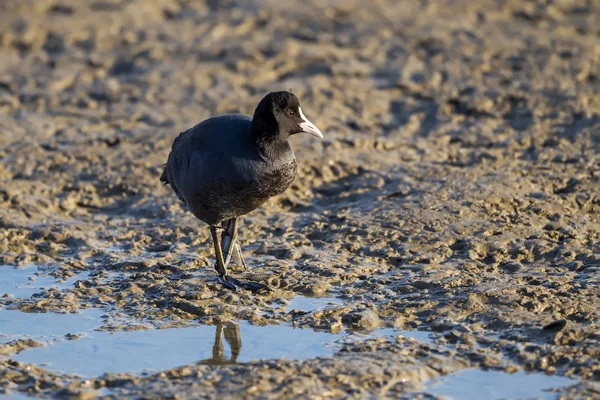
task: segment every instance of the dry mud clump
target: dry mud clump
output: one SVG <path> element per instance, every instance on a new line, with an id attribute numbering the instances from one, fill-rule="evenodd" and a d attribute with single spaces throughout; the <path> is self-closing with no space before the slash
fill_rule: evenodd
<path id="1" fill-rule="evenodd" d="M 427 378 L 469 367 L 521 368 L 583 379 L 566 396 L 594 395 L 600 374 L 600 7 L 596 1 L 307 1 L 301 6 L 287 1 L 61 1 L 7 0 L 0 5 L 0 265 L 36 264 L 63 280 L 88 271 L 71 289 L 48 289 L 28 299 L 1 298 L 6 307 L 34 312 L 78 310 L 94 306 L 129 318 L 107 320 L 105 330 L 184 326 L 195 320 L 210 324 L 235 319 L 262 325 L 288 323 L 320 330 L 371 329 L 384 326 L 435 331 L 437 347 L 402 341 L 367 342 L 330 358 L 299 362 L 260 362 L 230 367 L 190 366 L 142 378 L 127 375 L 84 381 L 9 361 L 0 363 L 1 387 L 46 394 L 93 396 L 92 389 L 111 387 L 115 395 L 194 397 L 199 390 L 211 396 L 239 394 L 290 397 L 303 393 L 335 398 L 347 392 L 357 396 L 408 396 Z M 242 241 L 249 263 L 260 272 L 270 273 L 271 292 L 262 296 L 225 291 L 214 279 L 208 230 L 183 209 L 174 195 L 157 180 L 175 134 L 210 115 L 234 112 L 249 114 L 266 91 L 293 88 L 308 115 L 325 134 L 326 139 L 292 138 L 301 170 L 292 188 L 243 220 Z M 343 298 L 341 305 L 316 312 L 288 312 L 279 305 L 299 294 Z M 20 342 L 0 350 L 4 354 L 37 344 Z"/>

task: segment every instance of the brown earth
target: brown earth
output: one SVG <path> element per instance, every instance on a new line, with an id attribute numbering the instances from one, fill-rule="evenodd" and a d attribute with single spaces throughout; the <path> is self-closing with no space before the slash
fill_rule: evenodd
<path id="1" fill-rule="evenodd" d="M 261 361 L 233 366 L 188 366 L 143 378 L 123 374 L 85 381 L 6 360 L 0 362 L 0 390 L 22 390 L 34 395 L 91 396 L 90 388 L 111 387 L 115 396 L 198 398 L 248 395 L 256 398 L 329 397 L 419 397 L 423 380 L 471 367 L 531 370 L 569 376 L 582 381 L 564 393 L 569 398 L 599 395 L 600 371 L 600 1 L 437 0 L 425 1 L 200 1 L 180 0 L 64 1 L 8 0 L 0 2 L 0 265 L 36 264 L 63 279 L 85 270 L 92 274 L 70 290 L 50 290 L 30 299 L 0 298 L 5 307 L 35 312 L 80 310 L 91 306 L 129 315 L 132 325 L 185 326 L 195 319 L 208 324 L 235 319 L 258 324 L 289 323 L 318 330 L 371 329 L 381 326 L 435 331 L 435 346 L 408 340 L 373 340 L 349 346 L 331 358 L 302 361 Z M 306 114 L 324 133 L 326 139 L 292 138 L 300 174 L 290 189 L 243 219 L 241 238 L 247 260 L 255 270 L 271 273 L 271 291 L 264 295 L 228 292 L 215 281 L 208 229 L 182 207 L 175 195 L 157 181 L 176 133 L 211 115 L 235 112 L 249 115 L 265 92 L 293 88 Z M 324 311 L 288 314 L 273 305 L 298 294 L 339 296 L 345 303 Z M 126 323 L 106 329 L 136 329 Z"/>

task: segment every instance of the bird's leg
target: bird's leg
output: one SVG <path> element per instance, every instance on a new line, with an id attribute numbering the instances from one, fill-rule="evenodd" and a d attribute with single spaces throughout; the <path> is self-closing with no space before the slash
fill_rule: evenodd
<path id="1" fill-rule="evenodd" d="M 224 266 L 227 267 L 232 258 L 236 265 L 241 266 L 245 271 L 247 268 L 241 254 L 241 250 L 237 240 L 237 219 L 233 218 L 222 222 L 221 226 L 223 229 L 221 236 L 222 245 L 221 246 L 224 257 Z"/>
<path id="2" fill-rule="evenodd" d="M 227 266 L 230 260 L 233 259 L 234 263 L 244 270 L 248 270 L 244 260 L 238 240 L 238 221 L 236 217 L 231 219 L 222 223 L 224 230 L 222 238 L 223 240 L 223 251 L 225 255 L 225 265 Z"/>
<path id="3" fill-rule="evenodd" d="M 216 328 L 215 337 L 215 341 L 213 347 L 212 356 L 213 356 L 211 361 L 215 364 L 219 364 L 222 362 L 223 354 L 222 334 L 223 334 L 223 323 L 218 323 Z"/>
<path id="4" fill-rule="evenodd" d="M 210 229 L 214 244 L 216 256 L 216 263 L 215 268 L 219 276 L 220 282 L 227 288 L 236 292 L 238 286 L 251 291 L 258 291 L 267 287 L 266 286 L 255 282 L 247 282 L 235 279 L 228 275 L 222 250 L 222 245 L 221 236 L 219 230 L 223 228 L 211 225 Z M 229 244 L 228 249 L 228 253 L 231 253 L 233 247 Z"/>
<path id="5" fill-rule="evenodd" d="M 219 275 L 219 279 L 222 284 L 229 289 L 235 291 L 238 289 L 234 282 L 231 282 L 231 278 L 227 276 L 227 272 L 223 256 L 222 249 L 221 236 L 217 230 L 222 229 L 212 225 L 211 224 L 210 229 L 214 245 L 216 260 L 215 269 Z"/>
<path id="6" fill-rule="evenodd" d="M 223 241 L 222 247 L 224 255 L 224 261 L 226 266 L 228 265 L 234 252 L 235 245 L 237 242 L 237 218 L 233 218 L 223 223 L 225 229 L 224 229 L 222 237 Z"/>
<path id="7" fill-rule="evenodd" d="M 214 342 L 212 350 L 212 357 L 204 360 L 199 361 L 196 363 L 203 365 L 223 365 L 229 363 L 226 359 L 225 361 L 223 356 L 224 352 L 224 347 L 222 341 L 224 323 L 217 323 L 216 327 L 215 336 Z"/>
<path id="8" fill-rule="evenodd" d="M 235 217 L 222 223 L 224 230 L 222 238 L 226 238 L 229 248 L 228 250 L 223 250 L 224 254 L 227 254 L 227 251 L 231 251 L 231 257 L 225 255 L 226 262 L 226 266 L 228 265 L 227 260 L 233 259 L 236 265 L 242 268 L 243 271 L 247 271 L 247 267 L 244 260 L 238 238 L 238 220 Z M 271 276 L 268 274 L 245 273 L 244 277 L 253 281 L 263 281 L 268 280 Z M 225 239 L 223 239 L 224 243 Z"/>
<path id="9" fill-rule="evenodd" d="M 240 353 L 242 345 L 240 331 L 239 327 L 236 323 L 228 322 L 225 327 L 224 332 L 225 339 L 229 345 L 231 350 L 231 356 L 230 363 L 237 363 L 237 359 Z"/>
<path id="10" fill-rule="evenodd" d="M 248 269 L 243 258 L 241 248 L 237 240 L 235 244 L 234 244 L 232 257 L 236 265 L 240 266 L 244 271 Z"/>

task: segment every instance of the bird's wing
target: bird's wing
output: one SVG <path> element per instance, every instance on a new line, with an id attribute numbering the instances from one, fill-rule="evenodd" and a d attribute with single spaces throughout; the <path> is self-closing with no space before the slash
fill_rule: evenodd
<path id="1" fill-rule="evenodd" d="M 182 175 L 182 173 L 189 168 L 189 153 L 185 151 L 185 146 L 182 146 L 182 144 L 189 141 L 190 131 L 192 130 L 186 130 L 188 131 L 181 132 L 174 141 L 166 163 L 160 178 L 160 181 L 165 184 L 169 184 L 173 190 L 182 201 L 184 201 L 181 191 L 178 188 L 177 181 L 177 177 Z"/>
<path id="2" fill-rule="evenodd" d="M 169 184 L 182 201 L 187 191 L 193 190 L 192 186 L 196 186 L 202 182 L 217 180 L 219 175 L 229 170 L 231 175 L 236 176 L 236 169 L 241 166 L 232 164 L 229 159 L 232 154 L 248 153 L 237 145 L 240 143 L 240 135 L 248 131 L 251 120 L 250 118 L 241 116 L 220 116 L 206 120 L 193 127 L 179 134 L 173 143 L 172 148 L 160 179 L 164 184 Z M 218 169 L 210 167 L 217 164 Z"/>

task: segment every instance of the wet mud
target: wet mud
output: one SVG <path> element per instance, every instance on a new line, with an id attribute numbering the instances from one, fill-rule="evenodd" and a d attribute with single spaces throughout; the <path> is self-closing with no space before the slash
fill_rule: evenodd
<path id="1" fill-rule="evenodd" d="M 600 4 L 596 1 L 309 1 L 302 3 L 279 1 L 8 0 L 0 3 L 0 351 L 0 392 L 41 397 L 86 398 L 224 398 L 365 397 L 430 398 L 443 395 L 444 385 L 483 385 L 487 376 L 501 375 L 499 386 L 528 385 L 534 392 L 501 393 L 497 396 L 592 398 L 600 395 L 600 127 Z M 240 243 L 252 272 L 268 274 L 268 293 L 230 292 L 217 283 L 209 233 L 157 179 L 176 134 L 213 114 L 251 113 L 266 91 L 291 89 L 299 96 L 307 116 L 322 130 L 326 139 L 291 138 L 300 171 L 291 188 L 242 220 Z M 122 348 L 149 345 L 189 328 L 190 355 L 166 362 L 119 369 L 76 371 L 58 365 L 61 347 L 90 358 L 90 343 L 140 337 Z M 309 338 L 304 358 L 292 342 L 274 352 L 269 337 L 290 329 Z M 242 344 L 239 360 L 232 356 L 239 340 Z M 215 345 L 220 328 L 224 342 Z"/>

